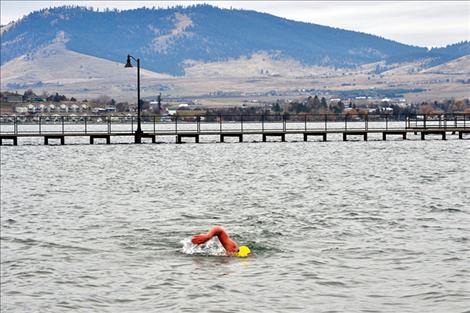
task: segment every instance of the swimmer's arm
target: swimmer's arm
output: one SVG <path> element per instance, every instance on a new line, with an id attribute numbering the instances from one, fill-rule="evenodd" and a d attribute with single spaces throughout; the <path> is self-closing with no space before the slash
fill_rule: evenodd
<path id="1" fill-rule="evenodd" d="M 212 238 L 213 237 L 208 237 L 208 235 L 206 234 L 200 234 L 198 235 L 194 235 L 191 240 L 193 244 L 202 244 L 206 242 Z"/>
<path id="2" fill-rule="evenodd" d="M 222 233 L 225 233 L 224 229 L 222 227 L 218 226 L 215 226 L 211 228 L 207 234 L 202 234 L 196 235 L 192 237 L 192 243 L 195 244 L 202 244 L 210 240 L 212 237 L 217 236 Z"/>
<path id="3" fill-rule="evenodd" d="M 202 234 L 193 236 L 192 239 L 192 243 L 195 244 L 201 244 L 206 242 L 212 238 L 212 237 L 217 236 L 224 247 L 228 253 L 233 253 L 237 252 L 238 248 L 237 244 L 232 240 L 231 240 L 229 236 L 224 229 L 220 226 L 215 226 L 211 228 L 207 234 Z"/>

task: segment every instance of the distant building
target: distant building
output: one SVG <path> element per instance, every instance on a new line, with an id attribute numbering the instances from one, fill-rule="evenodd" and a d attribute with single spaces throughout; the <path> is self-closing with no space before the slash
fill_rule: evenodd
<path id="1" fill-rule="evenodd" d="M 158 101 L 151 101 L 150 103 L 150 107 L 153 112 L 158 112 L 159 110 L 159 105 Z"/>
<path id="2" fill-rule="evenodd" d="M 4 97 L 5 102 L 12 103 L 22 103 L 23 101 L 23 96 L 19 95 L 8 95 Z"/>
<path id="3" fill-rule="evenodd" d="M 105 109 L 103 108 L 94 108 L 90 111 L 95 114 L 100 113 L 104 113 L 105 111 Z"/>
<path id="4" fill-rule="evenodd" d="M 171 105 L 173 106 L 169 106 L 166 108 L 169 115 L 175 115 L 178 109 L 178 106 L 176 105 Z"/>
<path id="5" fill-rule="evenodd" d="M 36 107 L 34 105 L 30 104 L 27 106 L 27 112 L 32 114 L 36 113 Z"/>
<path id="6" fill-rule="evenodd" d="M 80 110 L 78 105 L 74 104 L 72 104 L 69 108 L 70 111 L 73 112 L 79 112 Z"/>
<path id="7" fill-rule="evenodd" d="M 18 113 L 27 113 L 28 111 L 28 107 L 22 106 L 16 106 L 15 108 L 15 112 Z"/>

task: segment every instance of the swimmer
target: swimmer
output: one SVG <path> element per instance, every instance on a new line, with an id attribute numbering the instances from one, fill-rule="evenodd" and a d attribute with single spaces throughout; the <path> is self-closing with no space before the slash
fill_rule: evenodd
<path id="1" fill-rule="evenodd" d="M 212 237 L 217 236 L 219 240 L 225 249 L 228 256 L 232 256 L 243 257 L 247 257 L 251 252 L 249 248 L 245 246 L 238 247 L 237 243 L 231 239 L 224 229 L 220 226 L 213 226 L 207 234 L 201 234 L 193 236 L 191 240 L 193 244 L 202 244 L 210 240 Z"/>

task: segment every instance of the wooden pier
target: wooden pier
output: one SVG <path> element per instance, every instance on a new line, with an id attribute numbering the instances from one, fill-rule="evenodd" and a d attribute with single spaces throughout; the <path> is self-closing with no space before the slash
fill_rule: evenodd
<path id="1" fill-rule="evenodd" d="M 404 140 L 408 139 L 408 134 L 420 134 L 421 140 L 425 140 L 428 135 L 439 135 L 442 140 L 446 140 L 449 134 L 458 134 L 458 139 L 464 139 L 464 135 L 470 133 L 470 114 L 463 114 L 441 115 L 408 116 L 395 119 L 389 116 L 356 115 L 352 116 L 337 114 L 313 115 L 302 115 L 276 116 L 270 115 L 252 116 L 218 116 L 205 119 L 206 116 L 193 116 L 175 117 L 172 121 L 162 122 L 154 116 L 152 121 L 144 121 L 143 133 L 136 133 L 133 121 L 129 122 L 111 117 L 107 117 L 104 122 L 98 122 L 98 117 L 87 117 L 79 121 L 70 121 L 62 117 L 61 121 L 47 122 L 42 118 L 26 121 L 4 116 L 0 117 L 0 145 L 7 143 L 17 146 L 21 138 L 42 138 L 45 145 L 58 140 L 61 145 L 66 144 L 66 138 L 89 137 L 89 144 L 94 144 L 99 140 L 111 145 L 114 137 L 131 137 L 135 143 L 140 143 L 144 139 L 150 139 L 152 143 L 156 143 L 158 137 L 167 136 L 174 136 L 176 143 L 182 143 L 188 140 L 200 143 L 200 136 L 217 136 L 221 142 L 225 142 L 226 138 L 237 138 L 239 142 L 243 142 L 246 136 L 259 136 L 261 141 L 266 142 L 270 138 L 275 138 L 284 143 L 289 135 L 300 135 L 303 141 L 308 141 L 309 137 L 321 137 L 323 142 L 333 135 L 347 141 L 352 136 L 360 137 L 365 141 L 369 140 L 370 135 L 379 135 L 384 141 L 391 136 L 399 136 Z"/>

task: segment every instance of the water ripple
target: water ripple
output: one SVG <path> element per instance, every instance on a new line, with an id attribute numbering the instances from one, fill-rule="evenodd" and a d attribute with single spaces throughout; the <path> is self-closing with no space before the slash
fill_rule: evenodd
<path id="1" fill-rule="evenodd" d="M 22 146 L 1 148 L 1 312 L 61 312 L 65 311 L 134 312 L 160 311 L 165 312 L 311 312 L 466 312 L 470 302 L 467 291 L 470 279 L 469 218 L 468 193 L 470 165 L 469 143 L 451 139 L 447 141 L 327 142 L 158 145 L 112 145 Z M 190 244 L 191 235 L 204 232 L 214 224 L 223 225 L 238 243 L 248 245 L 256 256 L 245 259 L 225 257 L 221 245 L 215 240 L 201 247 Z"/>

